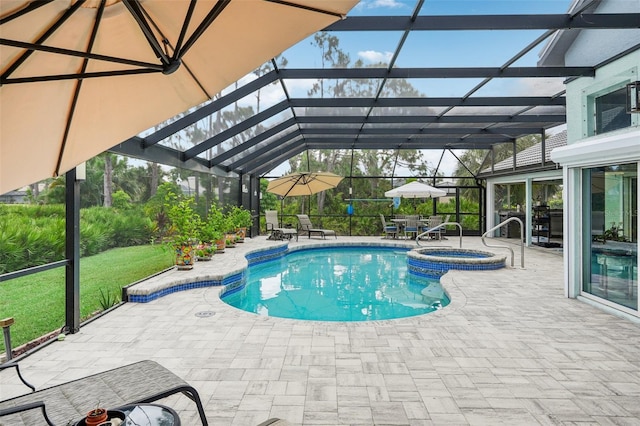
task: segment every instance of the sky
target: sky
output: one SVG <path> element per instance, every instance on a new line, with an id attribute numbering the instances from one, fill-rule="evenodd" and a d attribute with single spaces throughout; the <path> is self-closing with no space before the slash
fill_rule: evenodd
<path id="1" fill-rule="evenodd" d="M 471 65 L 490 67 L 502 66 L 527 45 L 541 35 L 544 31 L 449 31 L 445 32 L 415 31 L 408 37 L 396 62 L 396 67 L 463 67 Z M 571 4 L 572 0 L 439 0 L 426 0 L 419 15 L 546 14 L 566 13 Z M 333 32 L 340 39 L 340 49 L 349 54 L 352 64 L 357 60 L 362 60 L 365 65 L 389 61 L 401 40 L 402 32 Z M 477 92 L 477 96 L 535 95 L 552 95 L 564 89 L 561 79 L 548 80 L 544 79 L 522 81 L 514 79 L 495 79 Z M 479 83 L 482 79 L 409 79 L 410 83 L 424 94 L 434 97 L 462 97 Z M 416 0 L 362 0 L 347 16 L 410 16 L 415 8 Z M 309 37 L 282 53 L 288 60 L 287 68 L 313 68 L 322 66 L 319 50 L 312 45 L 313 38 Z M 311 82 L 300 80 L 286 81 L 290 97 L 305 96 Z M 441 170 L 446 174 L 452 174 L 458 165 L 457 158 L 446 152 L 441 163 Z M 535 66 L 543 44 L 516 62 L 515 66 Z M 435 166 L 439 162 L 442 151 L 431 150 L 424 152 L 430 165 Z M 269 175 L 285 174 L 288 170 L 288 166 L 284 163 Z M 282 99 L 274 93 L 274 103 Z M 399 173 L 409 173 L 399 169 Z"/>
<path id="2" fill-rule="evenodd" d="M 397 59 L 396 67 L 501 67 L 527 45 L 540 36 L 544 31 L 413 31 L 407 38 Z M 566 13 L 573 1 L 566 0 L 425 0 L 419 15 L 541 14 L 551 14 Z M 365 66 L 383 62 L 387 64 L 402 39 L 403 32 L 377 31 L 355 32 L 332 32 L 339 40 L 339 48 L 349 55 L 351 67 L 358 60 L 362 60 Z M 480 96 L 498 96 L 521 95 L 552 96 L 563 90 L 563 79 L 525 79 L 493 79 L 473 95 Z M 436 97 L 462 97 L 479 84 L 482 79 L 407 79 L 411 84 L 425 96 Z M 347 16 L 409 16 L 413 13 L 417 0 L 361 0 Z M 313 43 L 312 35 L 283 52 L 282 56 L 288 60 L 286 68 L 322 68 L 321 52 Z M 260 110 L 285 100 L 286 96 L 279 84 L 263 88 L 260 92 Z M 315 81 L 309 80 L 284 80 L 289 97 L 307 97 L 307 92 Z M 544 46 L 544 42 L 516 62 L 514 66 L 536 66 L 539 52 Z M 443 173 L 450 176 L 458 165 L 457 159 L 449 153 L 445 153 L 440 166 Z M 442 154 L 441 150 L 426 150 L 424 153 L 430 166 L 435 168 Z M 288 173 L 288 166 L 286 162 L 268 174 L 275 176 Z M 256 95 L 250 94 L 238 104 L 256 106 Z M 257 77 L 251 73 L 239 81 L 241 86 Z M 272 122 L 284 121 L 283 116 L 273 117 Z M 232 85 L 225 92 L 233 91 L 237 86 Z M 408 174 L 407 170 L 399 170 L 398 174 Z"/>

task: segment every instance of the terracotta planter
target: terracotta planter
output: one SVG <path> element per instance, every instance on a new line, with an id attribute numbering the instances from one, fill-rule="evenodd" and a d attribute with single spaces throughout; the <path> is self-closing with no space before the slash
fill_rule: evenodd
<path id="1" fill-rule="evenodd" d="M 216 241 L 216 252 L 219 253 L 224 253 L 226 244 L 224 239 L 221 239 Z"/>
<path id="2" fill-rule="evenodd" d="M 95 426 L 105 422 L 108 420 L 107 410 L 102 408 L 97 408 L 87 413 L 85 420 L 85 424 L 88 426 Z"/>
<path id="3" fill-rule="evenodd" d="M 236 230 L 236 234 L 239 239 L 238 242 L 244 242 L 245 237 L 246 239 L 246 234 L 247 228 L 245 227 L 241 227 Z"/>
<path id="4" fill-rule="evenodd" d="M 85 418 L 76 423 L 75 422 L 75 426 L 88 426 L 102 425 L 119 424 L 123 425 L 126 418 L 126 416 L 124 412 L 116 410 L 105 410 L 100 408 L 95 410 L 90 411 Z M 119 418 L 120 422 L 118 424 L 114 421 Z M 97 416 L 96 414 L 97 410 L 101 411 Z"/>

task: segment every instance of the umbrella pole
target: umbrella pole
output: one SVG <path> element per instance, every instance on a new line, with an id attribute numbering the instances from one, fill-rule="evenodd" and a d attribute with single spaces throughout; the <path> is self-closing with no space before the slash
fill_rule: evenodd
<path id="1" fill-rule="evenodd" d="M 284 207 L 283 205 L 284 201 L 284 197 L 281 197 L 281 210 L 279 220 L 279 226 L 282 227 L 282 223 L 284 211 Z"/>

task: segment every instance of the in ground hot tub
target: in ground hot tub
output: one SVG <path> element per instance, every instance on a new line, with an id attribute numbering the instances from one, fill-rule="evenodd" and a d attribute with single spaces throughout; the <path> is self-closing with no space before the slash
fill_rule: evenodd
<path id="1" fill-rule="evenodd" d="M 459 270 L 495 270 L 505 267 L 506 263 L 506 256 L 499 256 L 490 252 L 476 250 L 457 248 L 418 248 L 412 250 L 407 253 L 407 257 L 408 271 L 419 276 L 438 277 L 444 274 L 450 269 Z"/>

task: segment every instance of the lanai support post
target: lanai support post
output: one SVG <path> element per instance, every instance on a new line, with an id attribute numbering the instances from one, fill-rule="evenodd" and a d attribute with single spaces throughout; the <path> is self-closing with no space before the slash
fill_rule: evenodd
<path id="1" fill-rule="evenodd" d="M 78 179 L 77 169 L 75 168 L 66 173 L 66 234 L 65 255 L 67 262 L 65 269 L 65 332 L 72 334 L 80 330 L 80 287 L 79 283 L 80 249 L 80 183 Z"/>

